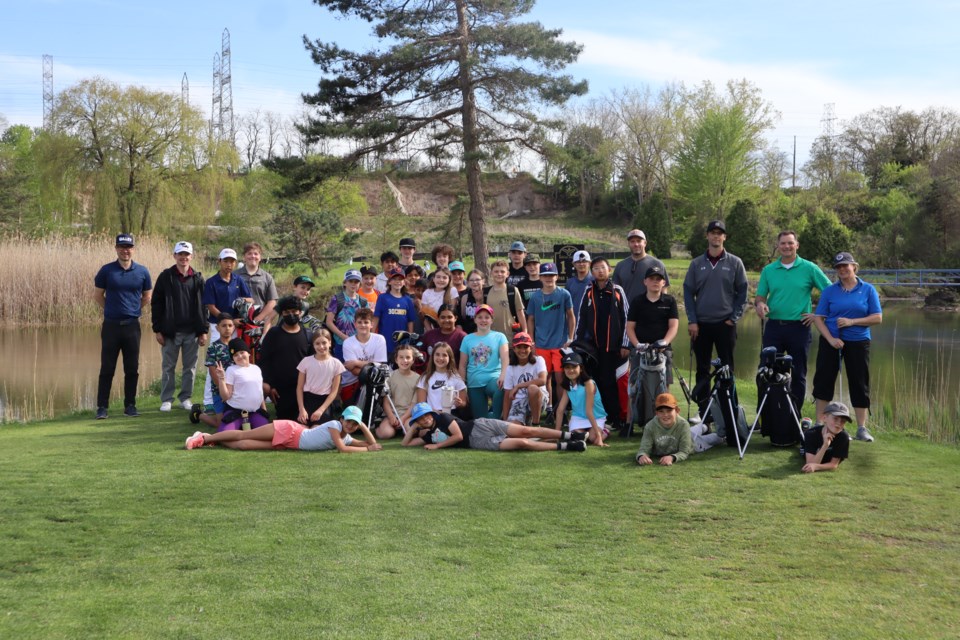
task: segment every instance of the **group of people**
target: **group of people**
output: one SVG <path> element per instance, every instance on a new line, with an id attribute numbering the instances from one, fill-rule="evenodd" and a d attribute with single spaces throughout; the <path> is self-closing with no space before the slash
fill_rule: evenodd
<path id="1" fill-rule="evenodd" d="M 192 267 L 193 247 L 188 241 L 174 245 L 174 265 L 160 273 L 153 288 L 148 270 L 133 261 L 134 239 L 129 233 L 116 236 L 117 261 L 105 265 L 95 277 L 96 299 L 105 310 L 96 418 L 107 419 L 107 402 L 118 355 L 124 354 L 124 415 L 135 417 L 141 308 L 151 304 L 153 330 L 162 352 L 161 411 L 170 411 L 175 402 L 218 432 L 191 442 L 250 448 L 297 445 L 315 427 L 335 435 L 307 436 L 305 448 L 371 449 L 379 439 L 402 435 L 404 445 L 471 446 L 474 437 L 494 438 L 502 450 L 540 448 L 537 438 L 555 440 L 558 449 L 601 446 L 612 431 L 631 418 L 621 383 L 631 350 L 659 341 L 671 344 L 680 329 L 678 309 L 663 262 L 646 253 L 646 234 L 635 228 L 626 235 L 631 254 L 615 266 L 582 250 L 573 255 L 574 272 L 560 288 L 556 263 L 542 261 L 519 241 L 512 243 L 507 260 L 492 262 L 488 276 L 476 268 L 468 273 L 450 245 L 436 245 L 424 267 L 415 263 L 416 242 L 408 237 L 380 256 L 380 265 L 347 270 L 342 287 L 319 312 L 307 302 L 314 284 L 309 275 L 295 277 L 291 294 L 280 298 L 274 278 L 260 267 L 263 250 L 256 242 L 219 252 L 217 273 L 206 279 Z M 784 230 L 778 239 L 780 258 L 763 269 L 754 306 L 765 324 L 762 343 L 793 355 L 792 395 L 799 415 L 806 389 L 806 366 L 811 324 L 821 333 L 813 393 L 825 443 L 835 442 L 828 417 L 847 413 L 830 403 L 841 363 L 846 362 L 859 440 L 872 440 L 865 423 L 869 407 L 869 327 L 882 319 L 876 290 L 857 276 L 857 263 L 846 251 L 835 256 L 838 281 L 832 285 L 818 265 L 798 257 L 797 233 Z M 725 222 L 715 219 L 706 227 L 707 251 L 691 261 L 682 288 L 698 382 L 709 376 L 712 353 L 733 369 L 737 329 L 747 302 L 747 278 L 742 261 L 725 250 Z M 672 464 L 688 456 L 703 425 L 690 426 L 678 415 L 676 399 L 667 392 L 656 399 L 656 417 L 646 425 L 637 463 Z M 391 367 L 378 408 L 352 406 L 362 398 L 364 372 L 383 364 Z M 199 349 L 206 345 L 207 379 L 203 406 L 191 402 Z M 237 337 L 241 327 L 254 328 L 259 339 Z M 174 370 L 182 359 L 182 383 L 177 394 Z M 811 290 L 822 291 L 816 311 L 811 313 Z M 349 435 L 359 429 L 366 445 L 354 445 Z M 363 414 L 379 417 L 368 431 Z M 276 419 L 271 422 L 266 403 L 273 403 Z M 566 410 L 570 411 L 568 430 L 562 432 Z M 554 429 L 540 427 L 544 418 Z"/>

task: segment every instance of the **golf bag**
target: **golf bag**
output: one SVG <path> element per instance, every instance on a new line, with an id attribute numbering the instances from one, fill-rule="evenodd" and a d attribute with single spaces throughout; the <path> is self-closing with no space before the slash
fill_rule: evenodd
<path id="1" fill-rule="evenodd" d="M 700 415 L 703 422 L 712 423 L 717 434 L 724 438 L 729 446 L 741 447 L 740 442 L 746 439 L 750 429 L 743 410 L 739 402 L 733 374 L 728 365 L 723 364 L 721 360 L 715 358 L 711 363 L 714 369 L 710 376 L 697 384 L 693 391 L 693 398 L 701 408 Z M 712 389 L 706 391 L 712 381 Z"/>
<path id="2" fill-rule="evenodd" d="M 667 360 L 666 351 L 670 346 L 661 340 L 655 343 L 643 345 L 631 351 L 630 360 L 629 385 L 630 406 L 632 410 L 632 418 L 627 429 L 627 436 L 631 435 L 634 422 L 641 427 L 655 417 L 655 400 L 658 395 L 668 391 L 667 376 Z"/>
<path id="3" fill-rule="evenodd" d="M 411 368 L 415 373 L 422 375 L 425 371 L 429 356 L 419 334 L 398 330 L 392 334 L 393 340 L 397 347 L 405 345 L 411 345 L 416 351 L 413 364 Z"/>
<path id="4" fill-rule="evenodd" d="M 389 388 L 388 381 L 393 369 L 387 364 L 379 364 L 369 363 L 363 366 L 358 376 L 360 387 L 351 403 L 361 410 L 369 428 L 373 428 L 384 416 L 381 402 L 382 398 L 389 395 Z"/>
<path id="5" fill-rule="evenodd" d="M 261 310 L 261 306 L 253 304 L 242 298 L 238 298 L 233 302 L 233 307 L 238 337 L 244 340 L 251 352 L 251 365 L 259 361 L 260 351 L 260 346 L 263 335 L 264 322 L 253 320 Z"/>
<path id="6" fill-rule="evenodd" d="M 794 446 L 800 442 L 801 434 L 795 411 L 795 403 L 790 393 L 792 374 L 792 356 L 777 354 L 776 346 L 762 349 L 756 381 L 758 392 L 760 432 L 762 436 L 769 438 L 773 446 Z"/>

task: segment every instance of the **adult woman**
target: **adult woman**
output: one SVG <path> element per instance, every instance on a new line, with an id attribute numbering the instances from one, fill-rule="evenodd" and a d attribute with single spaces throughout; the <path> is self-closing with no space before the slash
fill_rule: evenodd
<path id="1" fill-rule="evenodd" d="M 823 290 L 815 312 L 814 322 L 820 334 L 813 393 L 817 406 L 817 415 L 821 416 L 833 396 L 834 387 L 841 363 L 845 363 L 850 397 L 857 423 L 856 440 L 870 442 L 874 439 L 865 426 L 866 418 L 870 407 L 869 388 L 869 352 L 871 337 L 870 326 L 883 322 L 877 289 L 857 276 L 858 264 L 849 252 L 840 252 L 834 258 L 833 265 L 838 275 L 838 281 Z"/>

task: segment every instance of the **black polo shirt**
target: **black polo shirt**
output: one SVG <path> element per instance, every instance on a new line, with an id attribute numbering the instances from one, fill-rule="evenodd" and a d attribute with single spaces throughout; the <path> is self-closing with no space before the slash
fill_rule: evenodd
<path id="1" fill-rule="evenodd" d="M 652 343 L 664 338 L 667 332 L 670 319 L 678 319 L 678 308 L 675 298 L 668 294 L 662 294 L 657 302 L 650 302 L 645 293 L 636 297 L 630 304 L 627 321 L 636 322 L 635 331 L 639 343 Z"/>

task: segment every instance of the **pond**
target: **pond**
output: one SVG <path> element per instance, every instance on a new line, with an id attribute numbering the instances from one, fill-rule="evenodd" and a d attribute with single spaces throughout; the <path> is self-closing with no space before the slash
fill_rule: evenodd
<path id="1" fill-rule="evenodd" d="M 0 381 L 0 421 L 16 421 L 64 414 L 73 410 L 94 408 L 99 364 L 99 326 L 85 326 L 70 328 L 0 329 L 0 351 L 6 356 Z M 874 328 L 871 354 L 874 397 L 879 401 L 893 392 L 896 379 L 927 380 L 951 391 L 945 397 L 960 397 L 960 313 L 926 311 L 911 303 L 889 302 L 884 304 L 884 323 Z M 760 351 L 760 323 L 756 315 L 750 310 L 741 323 L 736 351 L 737 377 L 744 384 L 753 384 Z M 148 329 L 143 335 L 141 350 L 140 389 L 149 388 L 160 376 L 160 350 Z M 689 371 L 689 345 L 685 319 L 681 319 L 681 329 L 675 344 L 676 361 L 686 378 Z M 121 394 L 122 365 L 118 362 L 112 394 L 114 400 Z M 817 340 L 814 330 L 813 352 L 810 357 L 810 382 L 812 378 Z M 141 412 L 157 409 L 141 405 Z"/>

